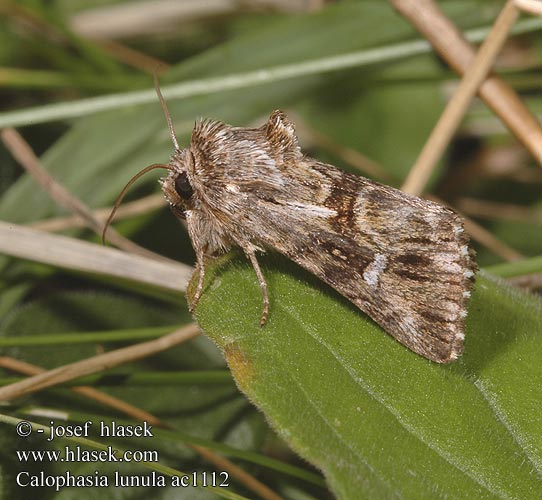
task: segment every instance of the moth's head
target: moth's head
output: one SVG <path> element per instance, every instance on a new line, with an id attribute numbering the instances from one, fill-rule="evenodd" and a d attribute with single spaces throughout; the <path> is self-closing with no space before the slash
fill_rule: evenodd
<path id="1" fill-rule="evenodd" d="M 184 218 L 187 211 L 194 208 L 195 196 L 195 191 L 188 172 L 194 172 L 194 159 L 189 149 L 177 150 L 172 156 L 167 167 L 169 171 L 167 176 L 160 180 L 163 192 L 173 212 L 179 217 Z"/>
<path id="2" fill-rule="evenodd" d="M 167 105 L 162 95 L 155 74 L 155 89 L 164 113 L 167 123 L 171 139 L 174 146 L 174 153 L 166 167 L 169 172 L 165 178 L 159 179 L 165 196 L 169 203 L 170 207 L 176 216 L 181 218 L 185 218 L 186 212 L 194 207 L 194 187 L 190 179 L 190 172 L 194 172 L 194 157 L 189 149 L 180 149 L 173 126 L 170 114 L 168 110 Z"/>

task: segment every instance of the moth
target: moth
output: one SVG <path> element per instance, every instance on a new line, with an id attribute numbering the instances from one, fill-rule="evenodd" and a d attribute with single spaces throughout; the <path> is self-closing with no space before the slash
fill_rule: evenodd
<path id="1" fill-rule="evenodd" d="M 179 147 L 165 102 L 157 86 L 157 92 L 166 117 L 174 149 L 168 165 L 151 165 L 135 176 L 125 189 L 141 175 L 154 168 L 166 168 L 169 174 L 159 182 L 173 213 L 185 222 L 197 258 L 196 267 L 199 277 L 191 308 L 195 307 L 202 293 L 207 258 L 227 251 L 234 246 L 240 247 L 254 268 L 262 292 L 263 308 L 260 323 L 265 324 L 269 313 L 268 288 L 257 258 L 257 252 L 274 249 L 315 275 L 353 303 L 402 344 L 425 358 L 440 363 L 449 363 L 462 355 L 464 343 L 464 324 L 476 266 L 462 219 L 450 209 L 342 170 L 304 155 L 300 150 L 293 125 L 282 111 L 274 111 L 265 124 L 258 128 L 234 127 L 214 120 L 200 120 L 193 129 L 190 146 L 183 149 Z"/>

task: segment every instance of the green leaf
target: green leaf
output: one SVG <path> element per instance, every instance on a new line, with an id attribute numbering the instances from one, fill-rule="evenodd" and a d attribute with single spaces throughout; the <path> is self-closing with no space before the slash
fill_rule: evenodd
<path id="1" fill-rule="evenodd" d="M 222 349 L 239 387 L 265 414 L 274 428 L 298 453 L 322 470 L 339 499 L 379 498 L 538 498 L 542 487 L 542 415 L 540 411 L 540 388 L 542 384 L 542 308 L 540 302 L 483 273 L 479 278 L 471 302 L 467 325 L 466 352 L 458 362 L 445 366 L 433 363 L 405 349 L 348 301 L 282 257 L 273 256 L 261 258 L 270 293 L 271 309 L 268 324 L 260 328 L 261 295 L 255 274 L 242 257 L 229 255 L 210 266 L 205 290 L 195 313 L 202 328 Z"/>

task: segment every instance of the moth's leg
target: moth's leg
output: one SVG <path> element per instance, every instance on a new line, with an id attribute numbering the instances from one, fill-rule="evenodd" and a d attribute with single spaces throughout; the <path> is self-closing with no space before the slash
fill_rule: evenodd
<path id="1" fill-rule="evenodd" d="M 189 305 L 190 312 L 192 312 L 195 308 L 200 299 L 203 288 L 205 274 L 204 255 L 203 253 L 197 253 L 197 259 L 195 272 L 198 272 L 198 283 L 194 295 L 193 299 Z"/>
<path id="2" fill-rule="evenodd" d="M 260 323 L 261 327 L 266 323 L 269 311 L 269 300 L 267 290 L 267 284 L 258 263 L 255 253 L 254 249 L 249 246 L 242 246 L 246 256 L 247 256 L 251 263 L 257 276 L 260 286 L 263 298 L 263 308 Z"/>

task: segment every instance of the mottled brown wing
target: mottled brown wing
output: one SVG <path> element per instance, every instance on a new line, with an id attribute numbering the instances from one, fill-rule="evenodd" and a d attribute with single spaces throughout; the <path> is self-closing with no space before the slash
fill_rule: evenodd
<path id="1" fill-rule="evenodd" d="M 305 157 L 302 165 L 283 173 L 283 185 L 276 189 L 260 189 L 247 193 L 247 205 L 242 210 L 256 242 L 275 249 L 323 280 L 365 312 L 400 342 L 417 353 L 434 361 L 444 363 L 454 360 L 462 353 L 466 307 L 472 286 L 475 267 L 461 219 L 451 210 L 340 170 Z"/>

